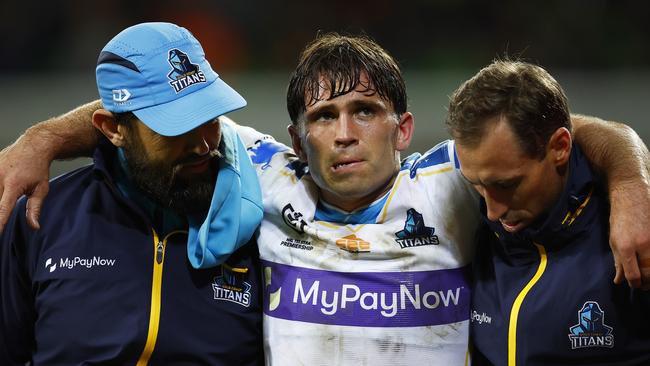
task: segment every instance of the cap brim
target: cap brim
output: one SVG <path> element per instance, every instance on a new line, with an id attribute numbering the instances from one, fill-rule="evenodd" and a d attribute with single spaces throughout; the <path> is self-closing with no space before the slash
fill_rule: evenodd
<path id="1" fill-rule="evenodd" d="M 208 86 L 170 102 L 132 111 L 136 116 L 146 125 L 158 134 L 166 136 L 175 136 L 183 134 L 221 115 L 243 108 L 247 104 L 244 98 L 219 77 Z"/>

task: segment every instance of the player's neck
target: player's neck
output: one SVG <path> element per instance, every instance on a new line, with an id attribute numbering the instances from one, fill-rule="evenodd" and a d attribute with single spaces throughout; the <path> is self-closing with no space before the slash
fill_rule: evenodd
<path id="1" fill-rule="evenodd" d="M 378 200 L 382 198 L 390 191 L 398 174 L 395 174 L 387 183 L 369 194 L 357 197 L 341 194 L 337 194 L 323 190 L 320 191 L 320 200 L 329 205 L 349 213 L 367 207 Z"/>

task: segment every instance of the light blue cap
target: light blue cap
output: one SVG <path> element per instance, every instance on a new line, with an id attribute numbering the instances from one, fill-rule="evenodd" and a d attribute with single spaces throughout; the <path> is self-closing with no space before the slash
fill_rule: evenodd
<path id="1" fill-rule="evenodd" d="M 223 81 L 206 60 L 204 52 L 200 44 L 188 30 L 174 24 L 173 23 L 143 23 L 125 29 L 108 42 L 99 55 L 96 71 L 97 86 L 104 108 L 112 112 L 132 112 L 151 129 L 161 135 L 174 136 L 185 133 L 219 116 L 246 106 L 246 101 L 241 95 Z"/>

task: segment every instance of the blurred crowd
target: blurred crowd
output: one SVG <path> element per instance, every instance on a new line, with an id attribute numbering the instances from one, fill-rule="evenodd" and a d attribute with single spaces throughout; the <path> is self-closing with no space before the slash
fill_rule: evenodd
<path id="1" fill-rule="evenodd" d="M 650 24 L 647 20 L 650 3 L 635 1 L 565 1 L 527 2 L 510 0 L 497 2 L 441 0 L 437 1 L 335 0 L 317 2 L 293 0 L 266 1 L 254 0 L 135 1 L 119 0 L 96 2 L 77 0 L 44 2 L 29 0 L 3 3 L 3 20 L 0 25 L 4 40 L 0 44 L 0 65 L 5 72 L 14 73 L 59 71 L 72 72 L 93 67 L 99 48 L 119 30 L 141 21 L 171 21 L 189 28 L 204 45 L 208 58 L 217 70 L 240 71 L 245 70 L 290 69 L 303 45 L 320 31 L 334 31 L 352 33 L 364 32 L 377 40 L 395 55 L 404 67 L 411 69 L 477 67 L 498 56 L 517 56 L 552 67 L 599 69 L 641 69 L 650 66 Z"/>

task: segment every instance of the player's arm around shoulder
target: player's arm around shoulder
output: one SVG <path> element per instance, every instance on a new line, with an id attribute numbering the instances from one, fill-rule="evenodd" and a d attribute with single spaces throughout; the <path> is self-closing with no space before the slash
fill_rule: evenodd
<path id="1" fill-rule="evenodd" d="M 647 228 L 650 224 L 650 155 L 646 146 L 633 129 L 621 123 L 604 121 L 598 118 L 579 115 L 571 115 L 575 139 L 593 166 L 604 175 L 607 183 L 611 208 L 610 217 L 610 244 L 615 258 L 616 270 L 615 282 L 620 283 L 625 277 L 631 287 L 642 287 L 650 290 L 650 232 Z"/>
<path id="2" fill-rule="evenodd" d="M 101 102 L 97 100 L 81 106 L 65 114 L 37 124 L 31 127 L 11 145 L 0 151 L 0 232 L 9 217 L 16 202 L 20 196 L 24 195 L 28 196 L 25 214 L 31 227 L 38 229 L 39 225 L 38 221 L 43 201 L 48 192 L 49 167 L 53 160 L 84 156 L 89 156 L 97 144 L 98 140 L 97 130 L 91 125 L 92 114 L 101 107 Z"/>

